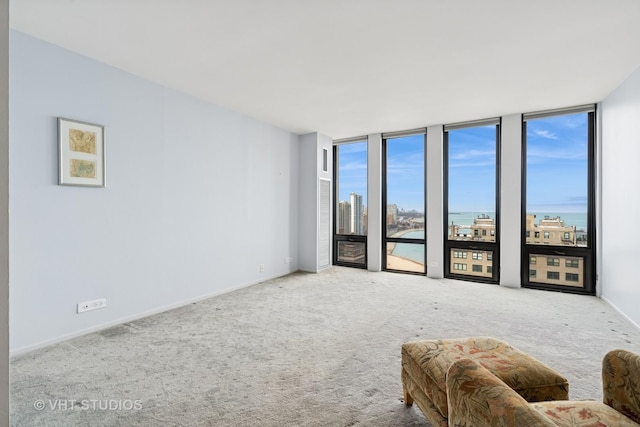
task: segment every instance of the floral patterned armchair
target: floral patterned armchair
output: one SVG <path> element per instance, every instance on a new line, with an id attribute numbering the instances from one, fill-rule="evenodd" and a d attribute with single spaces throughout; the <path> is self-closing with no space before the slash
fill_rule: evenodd
<path id="1" fill-rule="evenodd" d="M 552 401 L 529 403 L 495 376 L 473 360 L 464 359 L 454 362 L 448 371 L 446 383 L 448 399 L 449 426 L 570 426 L 575 427 L 640 426 L 640 355 L 624 350 L 611 350 L 605 355 L 602 365 L 603 391 L 603 402 L 593 401 Z"/>

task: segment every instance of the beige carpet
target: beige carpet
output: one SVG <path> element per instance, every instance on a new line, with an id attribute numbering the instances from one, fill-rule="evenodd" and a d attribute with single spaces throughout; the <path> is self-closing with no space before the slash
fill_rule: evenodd
<path id="1" fill-rule="evenodd" d="M 68 341 L 15 358 L 12 362 L 12 426 L 411 426 L 429 426 L 417 407 L 407 408 L 401 403 L 400 362 L 400 343 L 411 340 L 487 335 L 502 339 L 548 364 L 569 378 L 571 399 L 601 399 L 600 363 L 603 355 L 612 348 L 624 348 L 640 353 L 640 332 L 599 298 L 456 281 L 428 279 L 422 276 L 370 272 L 345 268 L 334 268 L 319 274 L 298 273 Z"/>

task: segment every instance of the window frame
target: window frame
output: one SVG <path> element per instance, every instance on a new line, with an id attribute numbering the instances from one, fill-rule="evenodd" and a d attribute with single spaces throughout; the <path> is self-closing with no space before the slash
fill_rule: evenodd
<path id="1" fill-rule="evenodd" d="M 522 127 L 521 208 L 521 282 L 523 287 L 528 288 L 591 295 L 596 295 L 596 205 L 595 201 L 596 185 L 596 120 L 597 106 L 589 104 L 570 108 L 525 114 L 522 117 Z M 585 113 L 587 117 L 587 223 L 586 231 L 588 236 L 587 246 L 559 246 L 548 244 L 527 244 L 526 220 L 527 208 L 527 121 L 536 119 L 574 114 L 575 113 Z M 529 256 L 547 256 L 565 258 L 583 258 L 583 287 L 576 287 L 568 285 L 540 282 L 529 276 Z M 563 281 L 559 278 L 554 280 Z"/>
<path id="2" fill-rule="evenodd" d="M 572 281 L 578 282 L 579 280 L 579 276 L 577 273 L 565 272 L 565 281 L 570 282 L 574 282 Z"/>
<path id="3" fill-rule="evenodd" d="M 494 284 L 499 284 L 500 236 L 500 188 L 501 166 L 501 133 L 502 117 L 448 125 L 443 125 L 443 228 L 444 250 L 444 277 L 467 281 Z M 482 127 L 480 126 L 495 125 L 495 216 L 494 220 L 495 226 L 495 233 L 490 236 L 496 238 L 494 242 L 450 240 L 448 235 L 449 227 L 448 221 L 449 205 L 449 131 L 465 128 Z M 474 252 L 487 252 L 487 259 L 491 257 L 491 277 L 485 277 L 456 273 L 452 266 L 452 253 L 455 249 Z M 474 236 L 479 237 L 478 229 L 474 229 Z"/>
<path id="4" fill-rule="evenodd" d="M 333 225 L 332 236 L 333 234 L 333 249 L 332 264 L 335 265 L 363 269 L 368 269 L 368 235 L 342 234 L 338 234 L 338 217 L 339 195 L 339 146 L 354 143 L 364 143 L 368 144 L 368 139 L 365 135 L 364 137 L 356 137 L 343 140 L 333 141 Z M 343 261 L 339 260 L 339 245 L 346 242 L 360 244 L 364 244 L 364 263 L 359 263 Z"/>
<path id="5" fill-rule="evenodd" d="M 560 280 L 560 272 L 556 271 L 547 271 L 547 280 Z M 554 276 L 555 277 L 550 277 L 550 276 Z"/>
<path id="6" fill-rule="evenodd" d="M 425 220 L 424 229 L 424 237 L 421 239 L 412 238 L 392 237 L 387 237 L 387 225 L 385 220 L 381 221 L 381 269 L 384 271 L 425 276 L 428 270 L 427 263 L 427 226 L 426 222 L 427 212 L 427 137 L 426 128 L 420 128 L 416 129 L 382 134 L 381 179 L 381 205 L 382 218 L 387 218 L 388 212 L 388 150 L 388 140 L 393 139 L 418 135 L 423 135 L 423 211 Z M 424 249 L 424 272 L 420 272 L 404 270 L 391 269 L 387 267 L 387 243 L 422 244 Z"/>

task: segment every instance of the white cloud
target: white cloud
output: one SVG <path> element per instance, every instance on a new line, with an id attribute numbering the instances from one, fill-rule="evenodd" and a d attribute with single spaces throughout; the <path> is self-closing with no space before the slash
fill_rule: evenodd
<path id="1" fill-rule="evenodd" d="M 354 161 L 352 162 L 341 162 L 339 168 L 341 172 L 347 171 L 362 170 L 366 170 L 367 168 L 367 164 L 362 162 Z"/>
<path id="2" fill-rule="evenodd" d="M 555 140 L 559 139 L 556 134 L 556 133 L 546 130 L 534 130 L 534 133 L 538 136 L 542 137 L 543 138 Z"/>
<path id="3" fill-rule="evenodd" d="M 495 159 L 496 153 L 495 148 L 491 150 L 472 150 L 460 151 L 455 153 L 451 153 L 449 159 L 452 160 L 467 160 L 476 158 L 483 157 L 491 159 L 491 158 Z"/>

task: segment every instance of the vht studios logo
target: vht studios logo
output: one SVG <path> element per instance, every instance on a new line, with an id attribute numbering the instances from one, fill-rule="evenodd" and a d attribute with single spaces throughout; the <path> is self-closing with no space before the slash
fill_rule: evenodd
<path id="1" fill-rule="evenodd" d="M 142 409 L 142 400 L 118 399 L 67 399 L 50 399 L 48 400 L 36 400 L 33 405 L 35 409 L 39 411 L 47 409 L 53 411 L 86 410 L 119 411 L 122 410 L 138 410 Z"/>

